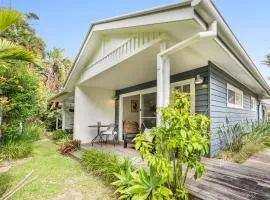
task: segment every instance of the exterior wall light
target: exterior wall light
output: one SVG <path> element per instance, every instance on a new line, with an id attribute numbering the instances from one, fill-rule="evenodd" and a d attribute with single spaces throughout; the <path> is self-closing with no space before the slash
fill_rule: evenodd
<path id="1" fill-rule="evenodd" d="M 195 81 L 195 83 L 196 85 L 201 84 L 204 82 L 204 78 L 199 75 L 197 75 Z"/>

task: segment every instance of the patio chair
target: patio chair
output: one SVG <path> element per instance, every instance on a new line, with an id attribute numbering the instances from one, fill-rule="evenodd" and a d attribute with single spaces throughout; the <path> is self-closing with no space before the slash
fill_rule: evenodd
<path id="1" fill-rule="evenodd" d="M 112 140 L 115 147 L 115 143 L 117 139 L 118 131 L 117 133 L 117 128 L 115 124 L 111 123 L 106 130 L 104 130 L 100 132 L 101 136 L 101 137 L 106 136 L 106 138 L 105 142 L 107 143 L 110 136 L 114 137 L 113 138 Z"/>

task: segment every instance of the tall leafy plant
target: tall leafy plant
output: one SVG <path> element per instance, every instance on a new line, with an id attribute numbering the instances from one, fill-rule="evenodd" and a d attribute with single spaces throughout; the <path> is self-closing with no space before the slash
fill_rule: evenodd
<path id="1" fill-rule="evenodd" d="M 180 93 L 176 91 L 173 94 L 173 101 L 169 106 L 161 109 L 161 126 L 151 129 L 150 139 L 143 133 L 138 135 L 134 140 L 136 144 L 136 147 L 140 152 L 142 158 L 148 161 L 149 173 L 144 172 L 144 169 L 140 169 L 127 177 L 131 177 L 130 185 L 124 185 L 124 182 L 119 181 L 115 184 L 121 185 L 121 189 L 118 191 L 123 199 L 128 196 L 130 200 L 137 196 L 141 199 L 188 199 L 188 192 L 185 184 L 187 179 L 188 173 L 192 173 L 194 178 L 196 179 L 202 176 L 204 171 L 204 166 L 202 163 L 200 157 L 208 153 L 209 143 L 208 127 L 211 121 L 206 116 L 190 112 L 190 98 L 189 94 Z M 121 172 L 119 178 L 123 178 L 124 172 Z M 144 183 L 148 184 L 141 184 L 138 179 Z M 154 148 L 155 150 L 153 155 L 152 153 Z M 147 180 L 155 180 L 154 182 Z"/>

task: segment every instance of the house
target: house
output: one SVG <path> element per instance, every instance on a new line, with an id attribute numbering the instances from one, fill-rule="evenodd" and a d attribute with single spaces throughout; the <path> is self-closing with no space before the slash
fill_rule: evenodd
<path id="1" fill-rule="evenodd" d="M 73 66 L 64 84 L 62 91 L 50 100 L 62 102 L 63 112 L 63 129 L 74 127 L 74 138 L 79 139 L 84 143 L 90 142 L 96 134 L 96 130 L 87 127 L 100 121 L 105 124 L 115 122 L 118 126 L 119 139 L 122 140 L 123 130 L 123 121 L 135 121 L 139 124 L 144 123 L 151 127 L 159 124 L 159 119 L 155 109 L 168 105 L 171 91 L 175 89 L 191 93 L 191 99 L 192 111 L 210 116 L 212 122 L 210 129 L 215 133 L 228 117 L 231 124 L 248 120 L 257 120 L 262 118 L 263 112 L 261 100 L 270 96 L 270 88 L 215 6 L 210 0 L 190 0 L 182 2 L 95 22 L 91 26 L 76 58 Z M 219 143 L 217 135 L 213 135 L 211 139 L 211 156 L 219 149 Z"/>

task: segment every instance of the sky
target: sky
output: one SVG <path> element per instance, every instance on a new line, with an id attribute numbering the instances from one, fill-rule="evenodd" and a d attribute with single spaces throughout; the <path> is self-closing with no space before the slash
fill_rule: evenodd
<path id="1" fill-rule="evenodd" d="M 43 38 L 47 45 L 47 49 L 58 47 L 65 49 L 65 55 L 73 59 L 77 54 L 91 22 L 98 20 L 128 13 L 162 5 L 177 2 L 176 0 L 89 0 L 0 0 L 0 6 L 9 7 L 16 9 L 22 12 L 34 12 L 40 17 L 39 21 L 32 24 L 36 30 L 38 35 Z M 262 63 L 267 53 L 270 53 L 270 0 L 260 0 L 256 2 L 249 0 L 213 0 L 219 10 L 232 30 L 261 72 L 264 77 L 270 77 L 270 68 L 265 67 Z"/>

